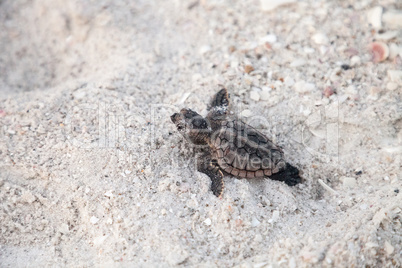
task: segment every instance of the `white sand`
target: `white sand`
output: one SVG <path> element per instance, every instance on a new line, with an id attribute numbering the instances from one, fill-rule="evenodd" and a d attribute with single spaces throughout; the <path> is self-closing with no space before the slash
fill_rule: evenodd
<path id="1" fill-rule="evenodd" d="M 258 1 L 246 1 L 233 5 L 226 1 L 158 1 L 157 5 L 143 1 L 0 1 L 0 267 L 87 266 L 175 266 L 308 267 L 400 267 L 402 263 L 401 205 L 402 201 L 401 163 L 402 129 L 401 81 L 387 77 L 387 70 L 402 70 L 401 56 L 374 64 L 367 48 L 376 33 L 367 22 L 367 10 L 378 5 L 391 9 L 402 9 L 399 1 L 305 1 L 282 6 L 270 12 L 263 12 Z M 304 172 L 305 183 L 293 188 L 271 180 L 240 180 L 226 176 L 223 199 L 217 199 L 209 189 L 209 178 L 194 168 L 196 150 L 178 134 L 168 116 L 184 106 L 205 114 L 208 101 L 219 88 L 219 84 L 227 86 L 231 93 L 234 111 L 283 147 L 289 161 Z M 384 42 L 401 46 L 402 38 L 400 28 L 397 37 Z M 328 98 L 321 93 L 326 89 L 335 89 L 336 94 Z M 244 74 L 245 65 L 253 66 L 254 72 Z M 343 70 L 341 64 L 349 64 L 352 68 Z M 383 31 L 395 28 L 384 24 Z"/>

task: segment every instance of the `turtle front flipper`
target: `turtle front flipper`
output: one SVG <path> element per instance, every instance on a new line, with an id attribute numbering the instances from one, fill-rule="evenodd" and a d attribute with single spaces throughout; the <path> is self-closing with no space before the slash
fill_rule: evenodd
<path id="1" fill-rule="evenodd" d="M 215 131 L 219 129 L 222 121 L 226 120 L 227 117 L 229 113 L 229 105 L 230 105 L 228 92 L 226 88 L 223 88 L 215 94 L 210 105 L 208 114 L 206 118 L 209 120 L 212 130 Z"/>
<path id="2" fill-rule="evenodd" d="M 214 108 L 215 107 L 220 107 L 223 109 L 228 109 L 230 103 L 229 100 L 229 95 L 226 88 L 222 88 L 221 90 L 216 93 L 212 100 L 210 109 Z"/>
<path id="3" fill-rule="evenodd" d="M 223 175 L 223 174 L 216 162 L 216 161 L 212 160 L 209 154 L 207 155 L 202 155 L 202 156 L 198 158 L 198 168 L 197 166 L 198 171 L 203 173 L 209 176 L 212 182 L 211 185 L 211 189 L 215 196 L 220 197 L 221 197 L 224 188 Z"/>

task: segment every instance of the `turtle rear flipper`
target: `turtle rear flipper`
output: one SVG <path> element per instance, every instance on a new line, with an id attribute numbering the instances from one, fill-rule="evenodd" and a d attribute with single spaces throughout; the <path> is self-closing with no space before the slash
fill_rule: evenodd
<path id="1" fill-rule="evenodd" d="M 220 197 L 221 197 L 224 187 L 223 178 L 223 174 L 219 167 L 215 161 L 211 159 L 209 153 L 198 158 L 198 168 L 197 166 L 198 171 L 203 173 L 209 176 L 212 182 L 211 185 L 211 189 L 215 196 Z"/>
<path id="2" fill-rule="evenodd" d="M 287 163 L 285 169 L 277 173 L 271 175 L 271 176 L 268 177 L 273 180 L 284 181 L 287 185 L 292 186 L 294 186 L 301 182 L 302 180 L 299 174 L 299 170 L 295 167 Z"/>

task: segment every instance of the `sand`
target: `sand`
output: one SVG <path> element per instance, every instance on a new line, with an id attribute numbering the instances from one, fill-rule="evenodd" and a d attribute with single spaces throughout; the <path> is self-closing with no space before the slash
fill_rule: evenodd
<path id="1" fill-rule="evenodd" d="M 203 267 L 402 267 L 402 238 L 401 225 L 402 183 L 401 178 L 402 128 L 401 82 L 402 57 L 397 52 L 402 43 L 401 28 L 388 10 L 402 10 L 399 1 L 297 1 L 271 9 L 267 1 L 189 1 L 20 1 L 2 0 L 0 7 L 0 267 L 90 267 L 136 266 L 143 267 L 195 266 Z M 221 85 L 229 88 L 234 113 L 282 146 L 288 161 L 302 170 L 304 182 L 294 188 L 273 180 L 240 180 L 226 175 L 224 195 L 220 200 L 209 190 L 210 179 L 195 169 L 195 160 L 199 150 L 184 140 L 170 121 L 170 115 L 186 106 L 205 115 L 208 102 Z M 391 49 L 389 55 L 380 61 L 372 56 L 369 45 L 376 40 Z M 391 38 L 377 35 L 391 32 Z"/>

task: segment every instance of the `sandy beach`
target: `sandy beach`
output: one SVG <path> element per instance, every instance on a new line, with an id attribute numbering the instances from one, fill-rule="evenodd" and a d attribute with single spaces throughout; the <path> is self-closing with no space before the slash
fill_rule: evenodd
<path id="1" fill-rule="evenodd" d="M 272 0 L 228 1 L 224 0 L 124 1 L 0 0 L 0 267 L 345 267 L 402 267 L 402 3 L 397 0 L 320 1 Z M 282 148 L 288 161 L 302 171 L 304 182 L 293 187 L 268 179 L 239 179 L 225 175 L 223 198 L 217 198 L 210 190 L 210 179 L 196 169 L 196 158 L 200 150 L 186 141 L 169 118 L 182 108 L 191 108 L 205 117 L 210 99 L 223 85 L 230 93 L 233 114 L 263 133 Z"/>

